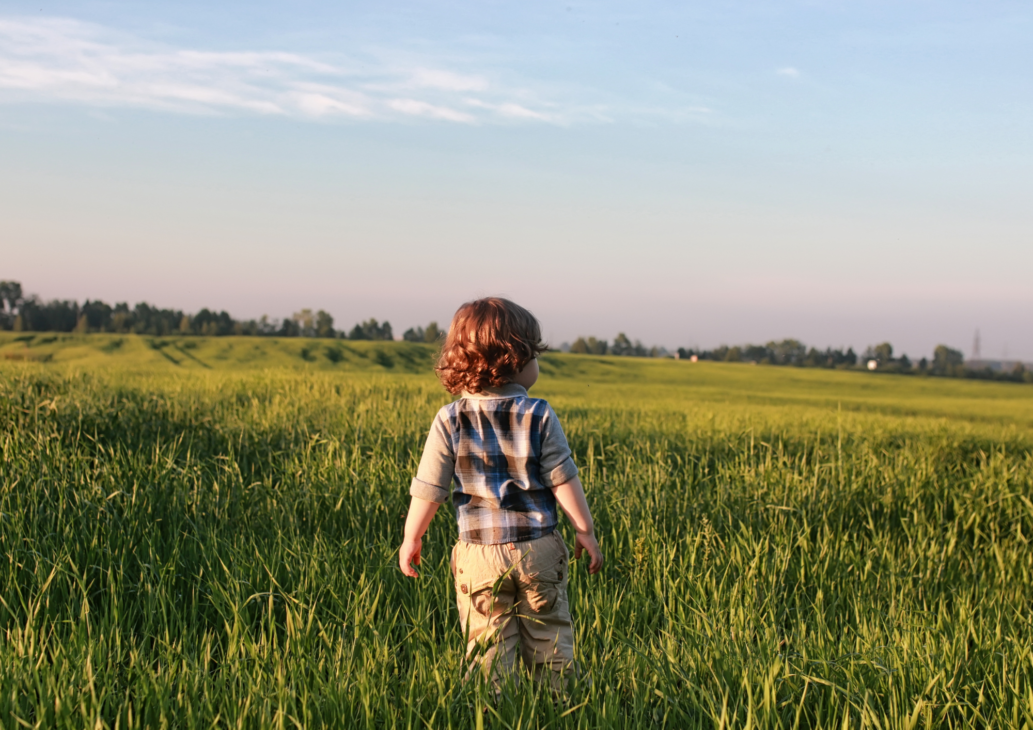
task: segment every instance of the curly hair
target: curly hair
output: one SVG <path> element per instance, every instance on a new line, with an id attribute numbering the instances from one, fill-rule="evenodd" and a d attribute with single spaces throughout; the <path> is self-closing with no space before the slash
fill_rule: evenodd
<path id="1" fill-rule="evenodd" d="M 529 311 L 504 298 L 488 297 L 463 304 L 454 315 L 435 369 L 444 387 L 454 395 L 461 392 L 480 393 L 487 387 L 498 387 L 507 383 L 532 360 L 548 348 L 541 340 L 541 329 L 538 321 Z"/>

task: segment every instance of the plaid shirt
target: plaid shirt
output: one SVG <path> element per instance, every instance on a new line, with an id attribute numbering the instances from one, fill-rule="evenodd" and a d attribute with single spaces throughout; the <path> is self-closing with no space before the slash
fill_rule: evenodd
<path id="1" fill-rule="evenodd" d="M 552 489 L 573 479 L 579 473 L 557 417 L 545 399 L 530 398 L 522 386 L 513 383 L 476 394 L 464 393 L 460 399 L 442 408 L 433 422 L 419 467 L 410 489 L 412 496 L 439 503 L 448 498 L 450 483 L 455 482 L 452 498 L 456 510 L 460 539 L 466 542 L 487 545 L 526 541 L 549 535 L 558 523 L 557 505 Z"/>

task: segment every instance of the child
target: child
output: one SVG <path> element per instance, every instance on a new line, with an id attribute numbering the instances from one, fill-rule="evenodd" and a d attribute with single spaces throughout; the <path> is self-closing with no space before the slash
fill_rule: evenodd
<path id="1" fill-rule="evenodd" d="M 468 638 L 467 657 L 480 663 L 497 688 L 504 676 L 516 680 L 517 652 L 535 678 L 562 692 L 562 677 L 573 674 L 573 635 L 567 597 L 569 553 L 557 528 L 557 503 L 576 528 L 575 559 L 588 552 L 590 575 L 598 572 L 603 562 L 584 492 L 557 416 L 546 401 L 527 396 L 538 377 L 537 355 L 545 350 L 537 320 L 525 309 L 503 298 L 486 298 L 464 304 L 454 315 L 436 370 L 447 391 L 462 397 L 439 410 L 431 428 L 417 474 L 409 490 L 412 497 L 399 556 L 401 571 L 416 578 L 424 533 L 440 504 L 451 494 L 458 521 L 459 540 L 453 549 L 451 560 L 462 629 Z"/>

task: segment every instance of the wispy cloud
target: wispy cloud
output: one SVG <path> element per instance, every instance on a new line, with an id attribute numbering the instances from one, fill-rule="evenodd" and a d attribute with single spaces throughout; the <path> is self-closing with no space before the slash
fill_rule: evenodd
<path id="1" fill-rule="evenodd" d="M 390 100 L 387 105 L 392 109 L 407 115 L 467 123 L 471 123 L 477 120 L 472 116 L 447 107 L 439 106 L 415 99 L 404 98 Z"/>
<path id="2" fill-rule="evenodd" d="M 514 121 L 563 123 L 562 117 L 552 106 L 536 100 L 525 90 L 507 88 L 486 76 L 427 66 L 404 67 L 397 64 L 351 64 L 280 51 L 226 52 L 168 47 L 118 33 L 104 27 L 71 19 L 0 18 L 0 102 L 35 101 L 62 101 L 98 107 L 138 107 L 196 114 L 253 114 L 316 118 L 387 119 L 419 118 L 466 124 Z"/>
<path id="3" fill-rule="evenodd" d="M 417 68 L 412 74 L 411 79 L 412 86 L 437 89 L 448 91 L 466 92 L 473 91 L 485 91 L 490 87 L 487 80 L 480 76 L 465 75 L 436 69 Z"/>
<path id="4" fill-rule="evenodd" d="M 490 110 L 504 117 L 519 119 L 531 119 L 545 121 L 550 121 L 550 116 L 546 113 L 530 109 L 522 105 L 510 102 L 497 104 L 488 102 L 477 98 L 468 98 L 464 100 L 467 105 L 476 108 Z"/>
<path id="5" fill-rule="evenodd" d="M 793 78 L 797 78 L 801 75 L 799 70 L 795 67 L 787 66 L 788 67 L 783 67 L 776 70 L 776 74 L 781 76 Z"/>

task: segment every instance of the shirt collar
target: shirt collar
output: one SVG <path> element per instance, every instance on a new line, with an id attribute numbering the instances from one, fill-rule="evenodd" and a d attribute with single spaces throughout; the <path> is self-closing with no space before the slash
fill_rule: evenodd
<path id="1" fill-rule="evenodd" d="M 521 397 L 528 397 L 527 390 L 521 385 L 514 383 L 508 383 L 498 387 L 486 387 L 479 393 L 462 392 L 461 397 L 471 399 L 497 399 Z"/>

